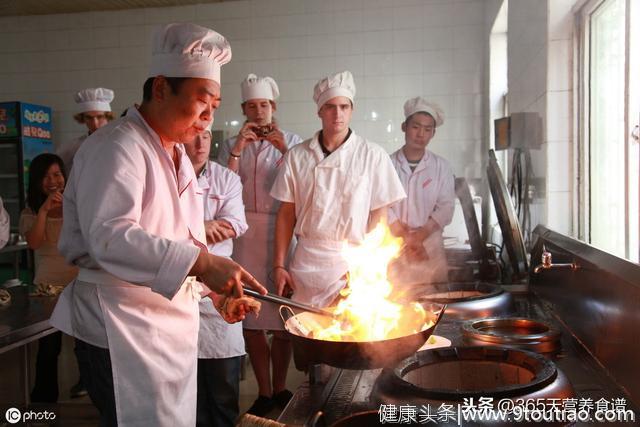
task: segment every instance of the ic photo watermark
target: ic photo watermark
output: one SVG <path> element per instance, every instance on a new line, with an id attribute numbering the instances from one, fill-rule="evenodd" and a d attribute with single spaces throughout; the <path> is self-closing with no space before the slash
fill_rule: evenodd
<path id="1" fill-rule="evenodd" d="M 14 407 L 5 410 L 5 419 L 7 423 L 12 424 L 41 421 L 52 421 L 56 420 L 56 415 L 54 412 L 45 410 L 37 410 L 39 411 L 31 410 L 22 411 Z"/>

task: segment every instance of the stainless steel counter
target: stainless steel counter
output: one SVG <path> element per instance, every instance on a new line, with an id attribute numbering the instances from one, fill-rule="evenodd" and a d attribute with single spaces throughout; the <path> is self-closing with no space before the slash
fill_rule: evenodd
<path id="1" fill-rule="evenodd" d="M 322 365 L 315 373 L 314 382 L 307 381 L 297 390 L 292 399 L 279 418 L 280 422 L 292 425 L 303 425 L 308 422 L 309 418 L 318 411 L 323 411 L 329 425 L 340 418 L 362 410 L 378 409 L 369 402 L 374 384 L 382 370 L 352 371 L 335 369 Z M 581 344 L 566 326 L 553 314 L 548 305 L 531 293 L 514 294 L 517 315 L 548 322 L 562 332 L 562 348 L 559 354 L 551 358 L 560 370 L 568 377 L 579 398 L 591 398 L 594 402 L 599 399 L 627 398 L 628 408 L 636 411 L 636 420 L 640 420 L 640 407 L 632 402 L 630 397 L 625 391 Z M 453 345 L 464 345 L 460 321 L 447 321 L 446 314 L 434 333 L 451 339 Z"/>

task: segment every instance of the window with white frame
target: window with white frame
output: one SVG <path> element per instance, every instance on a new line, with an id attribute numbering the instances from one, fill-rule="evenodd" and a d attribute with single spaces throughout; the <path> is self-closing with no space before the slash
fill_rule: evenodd
<path id="1" fill-rule="evenodd" d="M 580 179 L 579 203 L 581 208 L 579 236 L 593 245 L 615 255 L 637 262 L 640 255 L 639 237 L 640 215 L 639 205 L 640 159 L 637 136 L 637 128 L 640 117 L 640 83 L 638 31 L 632 24 L 639 22 L 640 0 L 589 0 L 580 10 L 577 16 L 579 52 L 579 110 L 578 143 Z"/>

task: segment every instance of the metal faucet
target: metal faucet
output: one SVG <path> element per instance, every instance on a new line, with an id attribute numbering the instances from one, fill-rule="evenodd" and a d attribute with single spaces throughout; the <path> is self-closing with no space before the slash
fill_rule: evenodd
<path id="1" fill-rule="evenodd" d="M 545 269 L 560 268 L 571 268 L 572 270 L 576 270 L 580 267 L 576 262 L 568 263 L 560 263 L 552 264 L 552 254 L 546 250 L 546 248 L 543 244 L 543 250 L 541 258 L 542 263 L 535 267 L 533 271 L 534 274 L 538 274 L 541 271 Z"/>

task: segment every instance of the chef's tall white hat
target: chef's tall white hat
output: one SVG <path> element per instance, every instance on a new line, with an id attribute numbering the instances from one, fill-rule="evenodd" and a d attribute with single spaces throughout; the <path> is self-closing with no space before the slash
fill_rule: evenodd
<path id="1" fill-rule="evenodd" d="M 333 75 L 325 77 L 317 82 L 314 88 L 313 98 L 317 105 L 318 110 L 330 99 L 339 96 L 343 96 L 349 98 L 353 104 L 356 89 L 353 77 L 350 71 L 343 71 Z"/>
<path id="2" fill-rule="evenodd" d="M 241 83 L 242 102 L 245 102 L 251 99 L 268 99 L 274 101 L 279 97 L 279 89 L 277 84 L 273 78 L 267 76 L 263 77 L 259 77 L 254 74 L 249 74 Z"/>
<path id="3" fill-rule="evenodd" d="M 405 119 L 418 112 L 422 112 L 430 114 L 433 118 L 435 122 L 435 126 L 437 127 L 441 126 L 444 122 L 444 114 L 442 109 L 438 105 L 434 103 L 428 102 L 421 97 L 416 97 L 406 101 L 404 105 L 404 109 Z"/>
<path id="4" fill-rule="evenodd" d="M 105 111 L 110 112 L 111 110 L 110 102 L 114 99 L 114 94 L 113 90 L 105 88 L 88 88 L 78 91 L 74 97 L 75 101 L 77 104 L 77 112 L 82 113 L 90 111 Z"/>
<path id="5" fill-rule="evenodd" d="M 220 72 L 221 66 L 229 62 L 232 55 L 229 43 L 223 36 L 213 30 L 189 23 L 171 23 L 158 28 L 153 36 L 151 64 L 149 75 L 151 77 L 161 76 L 170 77 L 203 78 L 213 80 L 220 83 Z"/>

